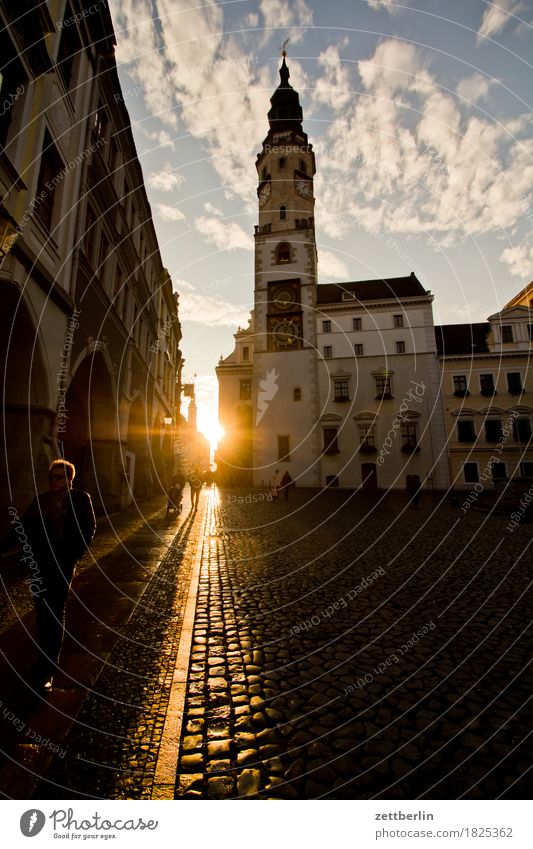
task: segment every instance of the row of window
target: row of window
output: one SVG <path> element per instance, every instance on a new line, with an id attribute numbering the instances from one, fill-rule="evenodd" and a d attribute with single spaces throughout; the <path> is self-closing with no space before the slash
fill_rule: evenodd
<path id="1" fill-rule="evenodd" d="M 279 157 L 277 161 L 277 166 L 279 171 L 285 170 L 287 166 L 287 157 Z M 299 159 L 298 167 L 299 171 L 304 174 L 307 174 L 307 167 L 304 159 Z M 265 181 L 271 177 L 266 166 L 261 170 L 261 181 Z"/>
<path id="2" fill-rule="evenodd" d="M 404 340 L 395 340 L 395 353 L 400 354 L 406 353 L 406 344 Z M 353 348 L 355 356 L 364 356 L 364 345 L 360 343 L 354 343 Z M 333 358 L 333 346 L 323 346 L 323 359 L 329 359 Z"/>
<path id="3" fill-rule="evenodd" d="M 352 331 L 363 331 L 363 321 L 362 317 L 352 317 Z M 404 314 L 397 314 L 393 316 L 393 328 L 404 328 Z M 322 321 L 322 332 L 327 333 L 332 332 L 332 324 L 331 320 L 327 319 Z M 373 322 L 370 329 L 375 329 L 375 325 Z"/>
<path id="4" fill-rule="evenodd" d="M 418 424 L 414 422 L 405 422 L 401 425 L 399 446 L 402 451 L 412 453 L 418 450 Z M 358 451 L 362 454 L 373 454 L 377 453 L 375 441 L 375 429 L 373 425 L 360 425 L 358 429 L 359 440 Z M 323 454 L 330 456 L 340 453 L 339 444 L 339 429 L 335 427 L 324 427 L 322 432 L 323 440 Z M 278 460 L 284 462 L 291 461 L 290 444 L 290 436 L 277 436 L 278 446 Z"/>
<path id="5" fill-rule="evenodd" d="M 333 400 L 339 402 L 350 401 L 349 386 L 349 380 L 342 378 L 335 378 L 333 381 Z M 390 377 L 377 376 L 375 378 L 376 400 L 392 399 L 391 382 Z M 239 396 L 239 400 L 247 401 L 252 399 L 252 383 L 251 379 L 240 379 Z M 293 401 L 302 401 L 302 391 L 300 387 L 293 388 Z"/>
<path id="6" fill-rule="evenodd" d="M 474 421 L 470 419 L 459 419 L 457 422 L 457 439 L 459 442 L 468 443 L 476 442 L 477 438 Z M 513 424 L 513 438 L 515 442 L 526 443 L 531 439 L 532 432 L 529 418 L 523 417 L 514 419 Z M 485 441 L 492 443 L 498 443 L 503 436 L 502 423 L 501 419 L 487 419 L 484 423 L 484 431 Z"/>
<path id="7" fill-rule="evenodd" d="M 465 483 L 478 483 L 480 480 L 479 462 L 467 462 L 463 464 L 463 478 Z M 507 480 L 509 477 L 506 462 L 499 462 L 491 465 L 491 473 L 493 481 L 502 480 Z M 533 462 L 526 461 L 520 464 L 520 470 L 522 478 L 533 478 Z"/>
<path id="8" fill-rule="evenodd" d="M 479 390 L 481 394 L 488 397 L 496 394 L 496 385 L 493 373 L 479 374 Z M 519 395 L 524 391 L 521 372 L 506 372 L 507 390 L 510 394 Z M 470 394 L 467 375 L 453 375 L 453 388 L 455 397 L 468 397 Z"/>
<path id="9" fill-rule="evenodd" d="M 252 396 L 252 381 L 249 379 L 241 379 L 240 383 L 239 400 L 246 401 L 251 400 Z M 293 401 L 298 402 L 302 400 L 302 391 L 300 387 L 294 387 L 293 392 Z"/>

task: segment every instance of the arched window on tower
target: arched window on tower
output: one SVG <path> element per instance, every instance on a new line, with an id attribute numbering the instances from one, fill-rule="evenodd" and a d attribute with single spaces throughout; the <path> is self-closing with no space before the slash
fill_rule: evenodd
<path id="1" fill-rule="evenodd" d="M 276 253 L 276 259 L 277 263 L 289 263 L 291 259 L 290 245 L 287 243 L 281 243 L 277 246 Z"/>
<path id="2" fill-rule="evenodd" d="M 284 205 L 283 204 L 280 208 L 279 212 L 280 214 L 280 220 L 284 221 L 285 219 L 286 221 L 286 206 Z"/>
<path id="3" fill-rule="evenodd" d="M 307 173 L 306 168 L 305 160 L 301 159 L 299 161 L 299 168 L 302 173 Z"/>

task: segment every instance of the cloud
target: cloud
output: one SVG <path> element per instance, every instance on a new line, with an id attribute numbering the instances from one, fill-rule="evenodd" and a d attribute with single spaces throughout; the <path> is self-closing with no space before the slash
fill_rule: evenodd
<path id="1" fill-rule="evenodd" d="M 386 0 L 367 0 L 369 7 L 376 10 L 385 9 L 392 14 L 399 12 L 401 10 L 397 7 L 400 5 L 406 6 L 408 2 L 408 0 Z"/>
<path id="2" fill-rule="evenodd" d="M 339 281 L 342 279 L 346 279 L 349 275 L 349 270 L 346 264 L 335 254 L 329 251 L 319 248 L 319 276 L 332 277 Z"/>
<path id="3" fill-rule="evenodd" d="M 175 207 L 170 206 L 163 204 L 157 204 L 156 209 L 157 209 L 157 213 L 162 220 L 167 221 L 176 221 L 185 220 L 185 216 L 180 210 Z"/>
<path id="4" fill-rule="evenodd" d="M 313 26 L 313 10 L 302 0 L 261 0 L 259 7 L 260 12 L 263 18 L 263 26 L 265 30 L 264 43 L 268 42 L 274 36 L 282 41 L 288 36 L 292 44 L 296 43 L 302 39 L 304 34 L 303 29 Z M 285 29 L 285 33 L 280 32 Z"/>
<path id="5" fill-rule="evenodd" d="M 487 77 L 479 73 L 476 73 L 471 76 L 463 79 L 457 85 L 457 91 L 458 95 L 466 100 L 474 102 L 486 99 L 492 88 L 499 81 Z"/>
<path id="6" fill-rule="evenodd" d="M 223 301 L 223 299 L 185 290 L 180 294 L 179 303 L 180 320 L 194 322 L 209 326 L 247 326 L 251 308 Z"/>
<path id="7" fill-rule="evenodd" d="M 162 171 L 150 173 L 147 178 L 146 183 L 150 188 L 165 192 L 170 192 L 182 185 L 185 180 L 184 176 L 171 167 L 170 163 L 166 163 Z"/>
<path id="8" fill-rule="evenodd" d="M 148 131 L 143 126 L 142 130 L 146 137 L 150 140 L 156 142 L 159 148 L 170 148 L 171 150 L 175 150 L 175 146 L 174 142 L 168 132 L 164 130 L 153 132 Z"/>
<path id="9" fill-rule="evenodd" d="M 513 246 L 504 250 L 499 258 L 508 268 L 510 274 L 519 277 L 525 281 L 530 281 L 533 277 L 533 238 L 530 233 L 524 240 L 522 244 Z"/>
<path id="10" fill-rule="evenodd" d="M 337 111 L 344 109 L 353 98 L 353 85 L 348 66 L 342 63 L 339 52 L 340 46 L 331 45 L 319 55 L 317 60 L 319 67 L 324 69 L 324 74 L 315 81 L 313 96 L 315 102 L 324 104 Z M 345 47 L 349 41 L 345 39 L 341 47 Z"/>
<path id="11" fill-rule="evenodd" d="M 247 234 L 237 222 L 225 220 L 217 216 L 211 216 L 205 215 L 195 219 L 195 227 L 206 239 L 210 243 L 215 245 L 220 250 L 234 250 L 236 249 L 253 250 L 253 240 L 251 236 Z"/>
<path id="12" fill-rule="evenodd" d="M 491 37 L 497 33 L 501 32 L 518 11 L 522 11 L 524 6 L 521 0 L 499 0 L 499 3 L 489 3 L 484 13 L 478 33 L 478 43 L 484 38 Z"/>

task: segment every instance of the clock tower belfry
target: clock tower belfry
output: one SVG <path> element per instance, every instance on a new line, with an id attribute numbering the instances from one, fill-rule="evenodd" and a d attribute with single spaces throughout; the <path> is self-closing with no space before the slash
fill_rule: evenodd
<path id="1" fill-rule="evenodd" d="M 256 161 L 259 223 L 255 227 L 254 362 L 254 388 L 259 406 L 254 439 L 254 483 L 270 480 L 275 469 L 288 470 L 293 478 L 308 486 L 316 483 L 311 455 L 315 449 L 317 404 L 316 353 L 316 313 L 317 255 L 315 238 L 313 178 L 315 174 L 315 155 L 302 126 L 303 116 L 298 94 L 289 83 L 290 74 L 284 49 L 279 84 L 271 98 L 271 107 L 268 113 L 269 130 Z M 277 386 L 274 397 L 262 404 L 261 392 L 272 395 L 274 378 Z"/>

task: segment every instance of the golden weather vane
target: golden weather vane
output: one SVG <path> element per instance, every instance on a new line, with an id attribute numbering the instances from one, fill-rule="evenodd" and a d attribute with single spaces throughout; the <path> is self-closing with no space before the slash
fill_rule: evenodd
<path id="1" fill-rule="evenodd" d="M 287 54 L 286 50 L 286 46 L 287 46 L 290 40 L 290 38 L 286 38 L 281 48 L 279 48 L 281 51 L 283 57 L 285 58 Z"/>

